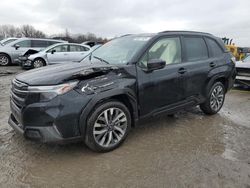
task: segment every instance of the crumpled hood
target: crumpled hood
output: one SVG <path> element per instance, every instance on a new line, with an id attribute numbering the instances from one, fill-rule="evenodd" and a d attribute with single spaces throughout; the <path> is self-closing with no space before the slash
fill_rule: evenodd
<path id="1" fill-rule="evenodd" d="M 112 69 L 114 66 L 98 62 L 90 62 L 86 61 L 88 62 L 76 63 L 69 63 L 54 65 L 31 70 L 17 75 L 16 79 L 29 85 L 53 85 L 60 84 L 66 81 L 66 80 L 75 79 L 81 75 L 84 74 L 90 74 L 94 72 L 97 72 L 103 69 Z"/>

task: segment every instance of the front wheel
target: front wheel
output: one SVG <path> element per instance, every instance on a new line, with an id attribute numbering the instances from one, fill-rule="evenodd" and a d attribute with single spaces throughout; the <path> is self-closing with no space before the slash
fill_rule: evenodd
<path id="1" fill-rule="evenodd" d="M 225 89 L 224 85 L 220 82 L 216 82 L 211 88 L 209 92 L 207 100 L 202 104 L 200 106 L 201 110 L 206 114 L 212 115 L 217 113 L 222 107 L 224 103 L 225 95 Z"/>
<path id="2" fill-rule="evenodd" d="M 130 113 L 128 109 L 124 104 L 117 101 L 109 101 L 98 106 L 93 112 L 90 116 L 87 122 L 87 129 L 85 138 L 85 142 L 88 147 L 94 151 L 101 152 L 107 152 L 112 150 L 120 146 L 127 136 L 129 131 L 131 127 L 131 117 Z"/>
<path id="3" fill-rule="evenodd" d="M 5 54 L 0 54 L 0 64 L 1 66 L 5 66 L 10 65 L 11 61 L 9 57 Z"/>
<path id="4" fill-rule="evenodd" d="M 36 58 L 32 64 L 33 69 L 34 68 L 38 68 L 42 67 L 46 65 L 44 60 L 39 58 L 37 60 Z"/>

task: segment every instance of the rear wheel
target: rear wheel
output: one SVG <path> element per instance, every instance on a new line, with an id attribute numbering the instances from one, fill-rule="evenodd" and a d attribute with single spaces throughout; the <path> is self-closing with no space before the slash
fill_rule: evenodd
<path id="1" fill-rule="evenodd" d="M 44 60 L 40 58 L 37 59 L 36 58 L 32 64 L 33 69 L 34 68 L 38 68 L 42 67 L 46 65 Z"/>
<path id="2" fill-rule="evenodd" d="M 4 54 L 0 54 L 0 64 L 1 66 L 5 66 L 10 65 L 11 61 L 8 55 Z"/>
<path id="3" fill-rule="evenodd" d="M 131 117 L 129 111 L 125 105 L 117 101 L 109 101 L 98 106 L 93 112 L 90 116 L 87 122 L 87 128 L 85 140 L 86 145 L 91 149 L 98 152 L 107 152 L 112 150 L 120 146 L 125 139 L 131 127 Z"/>
<path id="4" fill-rule="evenodd" d="M 205 113 L 211 115 L 216 114 L 222 107 L 224 103 L 225 95 L 225 89 L 224 85 L 220 82 L 216 82 L 211 88 L 209 92 L 208 98 L 207 98 L 206 102 L 200 105 L 201 110 Z"/>

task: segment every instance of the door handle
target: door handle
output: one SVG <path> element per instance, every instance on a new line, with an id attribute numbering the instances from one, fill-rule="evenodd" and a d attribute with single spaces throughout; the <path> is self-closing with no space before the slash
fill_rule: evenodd
<path id="1" fill-rule="evenodd" d="M 213 62 L 211 62 L 210 65 L 210 67 L 215 67 L 217 65 Z"/>
<path id="2" fill-rule="evenodd" d="M 180 68 L 178 71 L 179 74 L 184 74 L 187 70 L 184 68 Z"/>

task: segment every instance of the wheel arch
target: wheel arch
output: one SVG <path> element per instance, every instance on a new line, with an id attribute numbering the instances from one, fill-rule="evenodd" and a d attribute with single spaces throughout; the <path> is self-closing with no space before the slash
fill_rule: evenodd
<path id="1" fill-rule="evenodd" d="M 223 84 L 226 91 L 227 92 L 229 84 L 229 82 L 227 76 L 223 74 L 220 74 L 216 75 L 211 78 L 210 79 L 208 82 L 207 86 L 206 84 L 205 92 L 205 96 L 207 97 L 207 93 L 208 95 L 210 89 L 213 85 L 213 84 L 217 82 L 221 82 Z"/>
<path id="2" fill-rule="evenodd" d="M 106 102 L 112 100 L 118 101 L 124 104 L 128 109 L 131 115 L 131 127 L 135 126 L 138 119 L 138 112 L 136 96 L 130 89 L 121 89 L 116 91 L 110 90 L 110 91 L 98 94 L 89 101 L 86 107 L 83 109 L 79 119 L 79 128 L 82 136 L 85 137 L 86 129 L 86 124 L 88 119 L 90 115 L 94 110 L 95 108 L 101 104 Z"/>
<path id="3" fill-rule="evenodd" d="M 46 67 L 47 65 L 47 64 L 46 60 L 42 57 L 37 57 L 35 58 L 34 58 L 33 62 L 36 60 L 41 59 Z"/>

